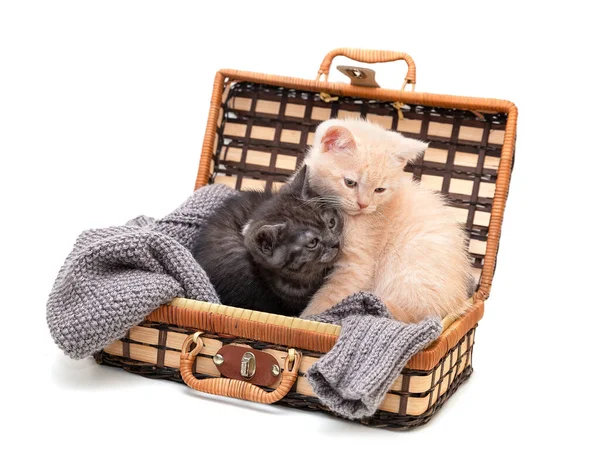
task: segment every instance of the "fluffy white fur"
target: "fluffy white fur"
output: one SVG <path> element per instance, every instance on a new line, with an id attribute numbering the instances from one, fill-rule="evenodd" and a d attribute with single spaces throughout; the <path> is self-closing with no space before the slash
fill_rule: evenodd
<path id="1" fill-rule="evenodd" d="M 417 322 L 428 316 L 460 315 L 466 310 L 470 277 L 470 265 L 463 228 L 455 220 L 439 194 L 420 187 L 404 169 L 406 163 L 426 150 L 427 144 L 384 129 L 374 124 L 360 120 L 328 120 L 317 128 L 314 144 L 305 160 L 310 170 L 310 185 L 321 197 L 323 201 L 339 205 L 346 214 L 342 255 L 328 281 L 315 295 L 302 316 L 321 313 L 351 294 L 361 290 L 372 291 L 382 299 L 395 318 L 407 322 Z M 356 182 L 355 186 L 349 187 L 346 179 Z"/>

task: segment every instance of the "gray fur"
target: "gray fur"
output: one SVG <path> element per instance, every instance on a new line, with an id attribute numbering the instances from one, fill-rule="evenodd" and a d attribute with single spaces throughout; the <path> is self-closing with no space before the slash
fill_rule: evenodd
<path id="1" fill-rule="evenodd" d="M 291 182 L 274 195 L 261 192 L 241 192 L 226 201 L 221 209 L 214 213 L 201 231 L 192 249 L 193 255 L 207 273 L 223 304 L 285 315 L 298 315 L 306 306 L 310 298 L 323 283 L 339 254 L 343 223 L 342 217 L 336 208 L 315 202 L 307 188 L 305 166 Z"/>

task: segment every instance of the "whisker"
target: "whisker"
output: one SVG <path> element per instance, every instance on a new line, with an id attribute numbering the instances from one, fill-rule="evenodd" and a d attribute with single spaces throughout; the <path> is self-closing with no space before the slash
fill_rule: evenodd
<path id="1" fill-rule="evenodd" d="M 377 210 L 376 210 L 370 215 L 375 215 L 375 216 L 378 220 L 382 220 L 388 223 L 389 223 L 389 219 L 381 212 Z"/>
<path id="2" fill-rule="evenodd" d="M 318 196 L 304 201 L 304 205 L 311 204 L 323 205 L 340 206 L 340 198 L 336 196 Z"/>
<path id="3" fill-rule="evenodd" d="M 389 222 L 389 220 L 381 211 L 377 210 L 375 210 L 375 214 L 376 213 L 381 217 L 385 219 L 385 220 Z"/>

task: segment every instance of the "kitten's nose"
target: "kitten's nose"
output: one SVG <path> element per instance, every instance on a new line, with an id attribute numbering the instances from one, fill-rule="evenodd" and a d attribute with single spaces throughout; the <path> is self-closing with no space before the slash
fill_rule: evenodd
<path id="1" fill-rule="evenodd" d="M 357 202 L 358 205 L 360 209 L 364 209 L 364 208 L 368 207 L 368 204 L 362 204 L 359 202 Z"/>

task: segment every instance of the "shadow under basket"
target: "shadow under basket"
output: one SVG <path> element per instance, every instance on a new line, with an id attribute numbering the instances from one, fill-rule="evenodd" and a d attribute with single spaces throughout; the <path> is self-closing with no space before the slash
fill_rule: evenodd
<path id="1" fill-rule="evenodd" d="M 513 160 L 517 114 L 517 108 L 509 101 L 432 94 L 406 91 L 404 87 L 416 84 L 416 71 L 413 60 L 405 53 L 352 49 L 336 49 L 327 55 L 320 66 L 317 81 L 231 70 L 218 71 L 215 79 L 196 187 L 212 183 L 224 183 L 238 190 L 256 189 L 277 190 L 302 163 L 305 151 L 312 143 L 316 126 L 329 118 L 365 118 L 410 137 L 429 141 L 429 147 L 423 156 L 405 169 L 424 186 L 444 193 L 457 220 L 463 223 L 468 234 L 473 273 L 479 280 L 471 310 L 459 319 L 444 319 L 444 329 L 440 337 L 410 360 L 388 392 L 375 415 L 358 421 L 366 425 L 398 429 L 407 429 L 426 423 L 471 374 L 475 331 L 490 291 Z M 149 314 L 144 322 L 95 355 L 97 362 L 148 377 L 183 382 L 200 391 L 265 403 L 276 403 L 300 409 L 329 411 L 315 395 L 306 378 L 307 369 L 333 347 L 340 333 L 339 326 L 186 299 L 177 299 Z M 352 84 L 329 82 L 328 75 L 332 60 L 338 54 L 366 63 L 405 60 L 409 67 L 402 91 L 359 85 L 366 68 L 350 68 Z"/>

